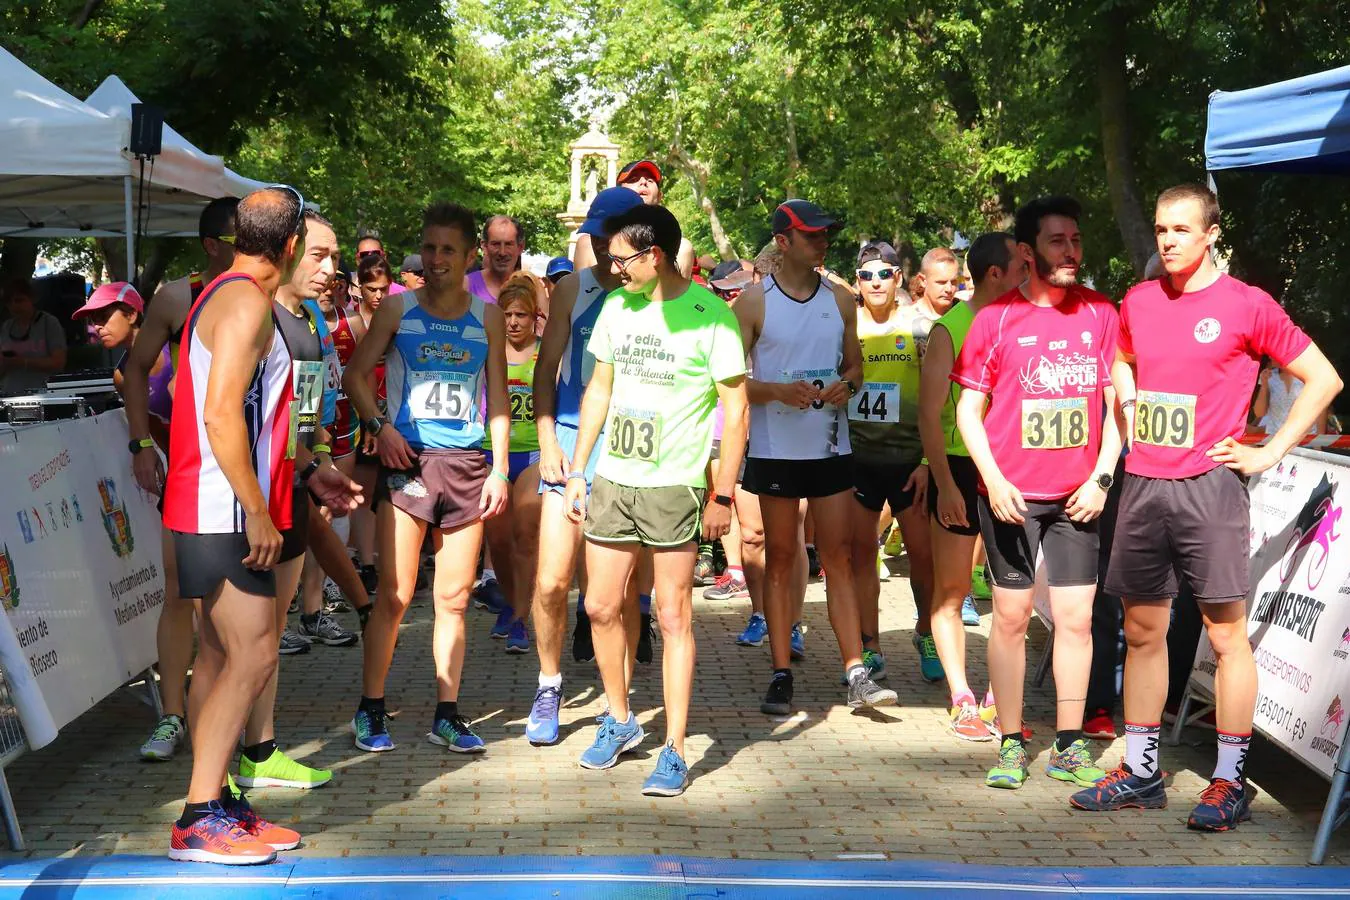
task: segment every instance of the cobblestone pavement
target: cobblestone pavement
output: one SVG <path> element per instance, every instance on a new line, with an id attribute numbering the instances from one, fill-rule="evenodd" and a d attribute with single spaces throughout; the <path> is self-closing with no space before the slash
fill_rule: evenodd
<path id="1" fill-rule="evenodd" d="M 430 600 L 418 599 L 403 630 L 387 693 L 397 751 L 376 756 L 356 751 L 345 728 L 359 696 L 360 649 L 317 646 L 308 655 L 284 658 L 278 726 L 289 754 L 337 771 L 331 785 L 309 792 L 260 790 L 250 796 L 265 815 L 306 832 L 302 854 L 321 856 L 459 854 L 677 854 L 718 857 L 834 859 L 839 855 L 1058 866 L 1306 863 L 1327 783 L 1267 743 L 1254 747 L 1247 771 L 1260 790 L 1250 823 L 1225 836 L 1187 832 L 1183 821 L 1213 767 L 1213 732 L 1191 731 L 1182 747 L 1164 747 L 1163 765 L 1174 773 L 1167 810 L 1095 816 L 1068 810 L 1069 787 L 1042 775 L 1053 732 L 1053 698 L 1049 687 L 1028 689 L 1028 723 L 1035 729 L 1033 775 L 1021 791 L 992 791 L 981 784 L 994 746 L 963 744 L 946 734 L 943 687 L 922 682 L 910 639 L 914 609 L 907 580 L 897 575 L 883 585 L 883 641 L 900 706 L 878 713 L 853 713 L 846 707 L 821 584 L 811 584 L 806 610 L 808 658 L 797 666 L 797 714 L 782 721 L 765 718 L 757 708 L 770 671 L 768 650 L 734 646 L 749 604 L 696 601 L 695 622 L 699 653 L 688 747 L 694 783 L 676 799 L 643 798 L 638 789 L 654 763 L 665 721 L 660 711 L 659 662 L 638 669 L 633 704 L 650 735 L 643 748 L 607 772 L 584 771 L 575 764 L 604 705 L 592 664 L 574 664 L 565 651 L 563 741 L 552 748 L 532 748 L 522 737 L 537 672 L 535 655 L 510 656 L 488 634 L 491 616 L 473 610 L 461 708 L 475 720 L 489 751 L 480 757 L 456 756 L 424 741 L 435 701 L 430 663 Z M 53 745 L 22 758 L 7 770 L 31 855 L 164 852 L 170 822 L 179 813 L 189 769 L 188 753 L 168 763 L 144 763 L 136 754 L 153 723 L 153 713 L 132 690 L 122 690 L 67 727 Z M 983 603 L 984 623 L 968 632 L 973 683 L 982 683 L 989 610 Z M 1349 828 L 1335 835 L 1327 864 L 1350 864 Z M 1045 643 L 1045 630 L 1036 624 L 1028 643 L 1030 673 Z M 1098 748 L 1108 769 L 1123 755 L 1124 739 Z"/>

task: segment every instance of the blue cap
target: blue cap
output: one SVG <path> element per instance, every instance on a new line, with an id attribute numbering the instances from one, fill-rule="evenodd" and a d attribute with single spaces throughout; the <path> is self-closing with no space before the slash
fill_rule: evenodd
<path id="1" fill-rule="evenodd" d="M 574 272 L 574 266 L 571 260 L 566 257 L 555 257 L 550 260 L 546 267 L 545 276 L 551 280 L 555 281 L 564 275 Z"/>
<path id="2" fill-rule="evenodd" d="M 606 219 L 623 213 L 635 207 L 642 205 L 644 201 L 641 196 L 629 188 L 621 186 L 615 186 L 600 191 L 593 200 L 586 219 L 578 230 L 578 234 L 586 234 L 594 236 L 604 236 L 603 224 Z"/>

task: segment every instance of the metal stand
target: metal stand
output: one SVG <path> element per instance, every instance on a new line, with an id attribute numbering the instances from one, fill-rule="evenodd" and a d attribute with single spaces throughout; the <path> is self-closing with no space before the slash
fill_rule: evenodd
<path id="1" fill-rule="evenodd" d="M 1343 734 L 1326 804 L 1315 837 L 1309 863 L 1320 866 L 1325 858 L 1332 831 L 1350 819 L 1350 804 L 1346 803 L 1347 786 L 1350 785 L 1350 727 Z"/>
<path id="2" fill-rule="evenodd" d="M 162 698 L 158 688 L 157 678 L 153 665 L 144 670 L 143 675 L 145 682 L 150 703 L 155 711 L 157 720 L 163 717 L 164 713 L 162 702 Z"/>
<path id="3" fill-rule="evenodd" d="M 1201 718 L 1215 708 L 1212 699 L 1195 690 L 1194 686 L 1188 686 L 1182 697 L 1178 710 L 1177 716 L 1170 733 L 1169 743 L 1174 746 L 1180 744 L 1183 729 Z"/>
<path id="4" fill-rule="evenodd" d="M 18 852 L 26 849 L 13 801 L 4 772 L 3 766 L 0 766 L 0 810 L 3 814 L 5 830 L 11 850 Z"/>

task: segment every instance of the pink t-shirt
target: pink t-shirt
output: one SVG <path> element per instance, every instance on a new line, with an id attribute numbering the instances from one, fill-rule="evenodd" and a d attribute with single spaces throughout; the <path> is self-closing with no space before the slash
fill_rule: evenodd
<path id="1" fill-rule="evenodd" d="M 388 296 L 392 296 L 406 292 L 408 289 L 400 283 L 392 282 L 390 285 L 388 292 Z"/>
<path id="2" fill-rule="evenodd" d="M 1165 278 L 1136 284 L 1125 296 L 1121 308 L 1120 350 L 1135 355 L 1137 388 L 1134 441 L 1126 460 L 1126 472 L 1154 478 L 1181 479 L 1200 475 L 1219 466 L 1205 453 L 1223 438 L 1242 436 L 1262 355 L 1271 355 L 1283 367 L 1306 350 L 1311 340 L 1268 293 L 1223 274 L 1213 285 L 1195 293 L 1177 294 Z"/>
<path id="3" fill-rule="evenodd" d="M 989 396 L 990 401 L 984 422 L 995 460 L 1004 477 L 1029 500 L 1056 500 L 1069 496 L 1092 476 L 1100 449 L 1105 387 L 1110 384 L 1109 367 L 1115 356 L 1120 317 L 1106 296 L 1078 285 L 1055 307 L 1036 306 L 1016 288 L 978 312 L 972 323 L 950 377 L 956 383 Z"/>

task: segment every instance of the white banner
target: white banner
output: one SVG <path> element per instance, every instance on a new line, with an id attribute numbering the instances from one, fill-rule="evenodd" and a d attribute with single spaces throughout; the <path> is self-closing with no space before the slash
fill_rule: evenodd
<path id="1" fill-rule="evenodd" d="M 64 726 L 156 660 L 155 628 L 164 596 L 160 521 L 153 498 L 139 491 L 131 471 L 127 426 L 120 409 L 93 418 L 74 419 L 18 429 L 0 436 L 0 600 L 7 614 L 0 626 L 11 628 L 15 641 L 0 639 L 0 652 L 9 647 L 4 663 L 12 685 L 23 681 L 15 677 L 26 668 L 35 681 L 44 710 L 34 710 L 32 691 L 15 690 L 16 704 L 34 747 L 50 741 L 41 726 L 45 715 L 56 728 Z M 15 642 L 22 652 L 21 662 L 11 659 Z"/>
<path id="2" fill-rule="evenodd" d="M 1350 704 L 1350 536 L 1350 521 L 1341 521 L 1350 479 L 1349 460 L 1297 449 L 1272 469 L 1251 481 L 1251 591 L 1248 598 L 1249 634 L 1259 671 L 1259 690 L 1254 727 L 1326 777 L 1332 777 L 1336 757 L 1347 730 L 1346 704 Z M 1215 656 L 1203 635 L 1192 671 L 1192 682 L 1213 697 Z"/>

